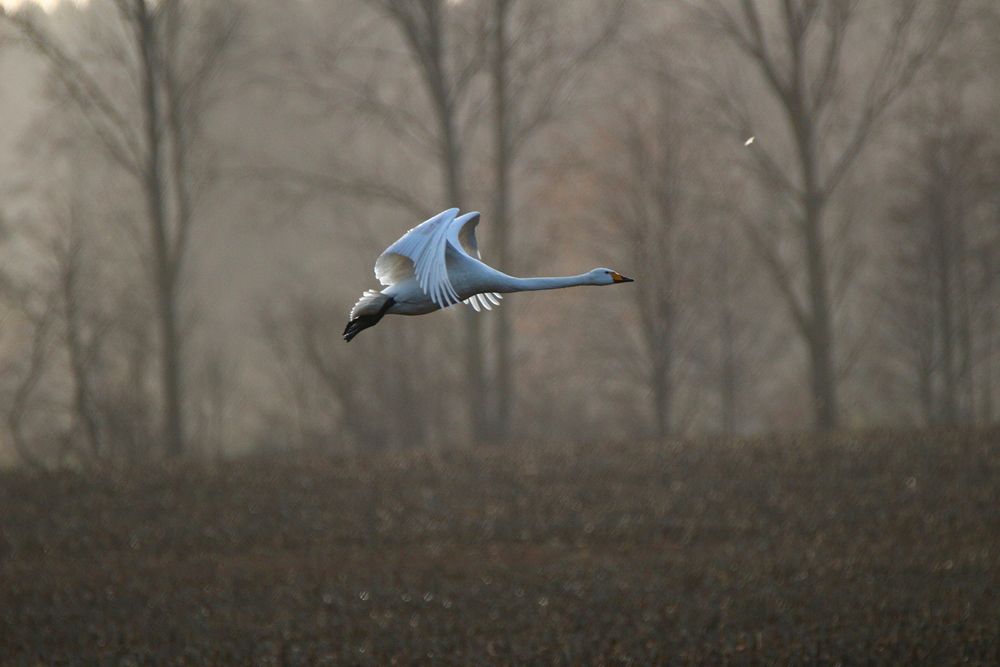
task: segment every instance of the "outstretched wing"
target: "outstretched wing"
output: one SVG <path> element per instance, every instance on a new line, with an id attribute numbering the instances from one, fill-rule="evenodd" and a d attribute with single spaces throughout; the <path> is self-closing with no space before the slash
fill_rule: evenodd
<path id="1" fill-rule="evenodd" d="M 448 277 L 445 255 L 447 249 L 449 229 L 458 212 L 456 207 L 438 214 L 410 230 L 381 254 L 375 264 L 375 276 L 384 285 L 392 285 L 414 275 L 421 288 L 436 305 L 444 308 L 461 301 Z"/>
<path id="2" fill-rule="evenodd" d="M 477 259 L 481 259 L 476 236 L 476 229 L 480 220 L 480 214 L 474 211 L 465 214 L 454 219 L 449 226 L 449 239 L 455 248 Z"/>
<path id="3" fill-rule="evenodd" d="M 477 212 L 470 212 L 453 220 L 450 226 L 449 235 L 449 241 L 455 249 L 477 259 L 481 260 L 476 234 L 476 230 L 481 215 Z M 492 310 L 492 306 L 498 306 L 503 296 L 498 293 L 480 293 L 466 299 L 462 302 L 469 305 L 478 313 L 481 309 Z"/>

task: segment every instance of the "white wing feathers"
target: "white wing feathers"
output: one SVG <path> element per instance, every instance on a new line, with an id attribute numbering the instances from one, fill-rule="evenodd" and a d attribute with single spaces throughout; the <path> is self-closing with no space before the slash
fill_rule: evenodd
<path id="1" fill-rule="evenodd" d="M 478 212 L 471 212 L 458 217 L 451 225 L 449 239 L 453 247 L 477 259 L 481 259 L 481 257 L 475 232 L 481 216 Z M 502 295 L 498 293 L 480 293 L 466 299 L 462 302 L 470 306 L 478 313 L 483 309 L 491 311 L 493 306 L 499 306 Z"/>
<path id="2" fill-rule="evenodd" d="M 464 300 L 463 303 L 472 307 L 476 312 L 480 312 L 483 307 L 486 310 L 492 310 L 492 306 L 499 306 L 502 295 L 498 293 L 481 293 Z"/>
<path id="3" fill-rule="evenodd" d="M 450 227 L 449 239 L 454 247 L 477 259 L 482 259 L 478 246 L 476 234 L 476 229 L 480 220 L 480 214 L 477 212 L 470 212 L 459 217 L 454 220 Z"/>
<path id="4" fill-rule="evenodd" d="M 438 214 L 410 230 L 383 252 L 375 262 L 375 272 L 377 279 L 384 285 L 388 286 L 414 276 L 420 287 L 437 306 L 444 308 L 463 301 L 449 279 L 446 258 L 449 244 L 454 251 L 480 258 L 474 230 L 479 220 L 479 213 L 471 212 L 457 218 L 458 208 L 452 208 Z M 490 311 L 492 305 L 499 305 L 500 295 L 492 293 L 487 295 L 479 294 L 463 300 L 478 312 L 481 306 Z"/>
<path id="5" fill-rule="evenodd" d="M 439 307 L 444 308 L 460 301 L 448 278 L 445 257 L 448 229 L 458 212 L 456 207 L 436 215 L 410 230 L 383 252 L 375 262 L 375 276 L 385 285 L 390 285 L 409 277 L 410 264 L 420 287 Z"/>

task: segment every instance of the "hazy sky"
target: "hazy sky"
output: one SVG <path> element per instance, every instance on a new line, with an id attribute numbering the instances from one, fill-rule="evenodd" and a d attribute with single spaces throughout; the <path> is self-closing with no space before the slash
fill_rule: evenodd
<path id="1" fill-rule="evenodd" d="M 8 9 L 12 9 L 29 2 L 33 2 L 41 6 L 47 10 L 49 10 L 58 5 L 62 0 L 0 0 L 0 4 Z M 73 1 L 80 1 L 78 0 L 70 0 Z"/>

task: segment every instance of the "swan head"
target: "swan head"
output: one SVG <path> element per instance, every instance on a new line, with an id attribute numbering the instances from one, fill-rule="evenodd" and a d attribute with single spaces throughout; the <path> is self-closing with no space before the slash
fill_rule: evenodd
<path id="1" fill-rule="evenodd" d="M 611 269 L 600 267 L 602 268 L 596 268 L 588 273 L 594 285 L 609 285 L 621 283 L 633 282 L 634 280 L 623 275 Z"/>

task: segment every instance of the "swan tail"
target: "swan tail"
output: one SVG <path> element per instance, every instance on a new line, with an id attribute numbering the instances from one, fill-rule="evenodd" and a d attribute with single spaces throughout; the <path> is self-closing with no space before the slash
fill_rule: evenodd
<path id="1" fill-rule="evenodd" d="M 350 319 L 343 333 L 344 340 L 349 342 L 363 330 L 376 325 L 395 302 L 393 298 L 376 291 L 366 291 L 352 309 L 350 315 Z"/>

